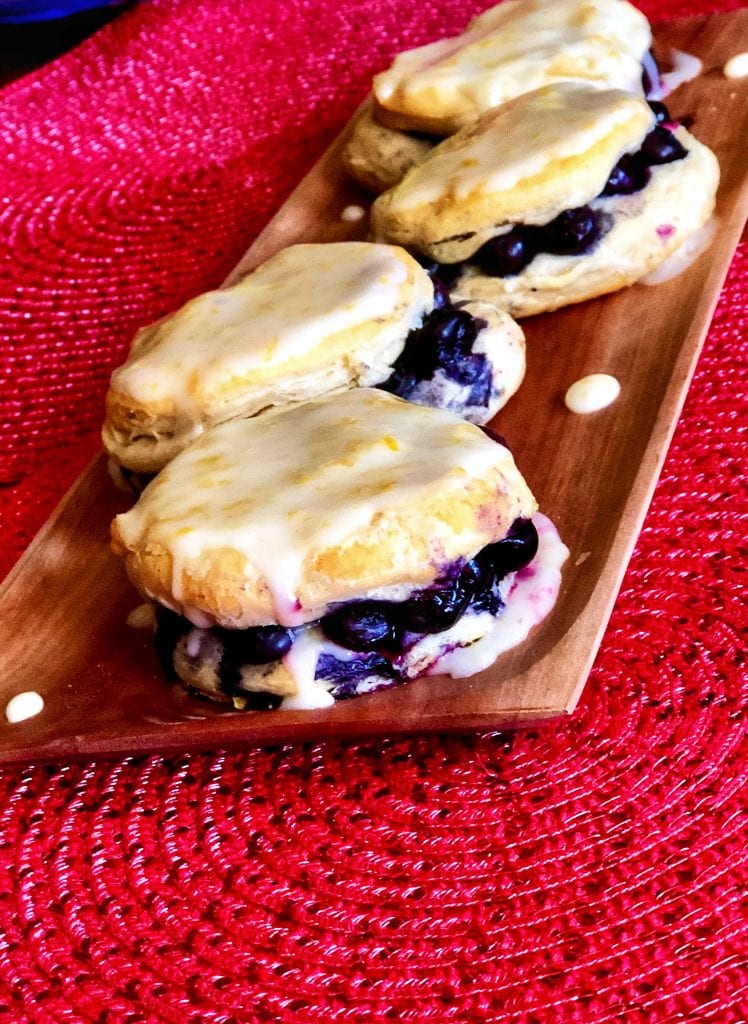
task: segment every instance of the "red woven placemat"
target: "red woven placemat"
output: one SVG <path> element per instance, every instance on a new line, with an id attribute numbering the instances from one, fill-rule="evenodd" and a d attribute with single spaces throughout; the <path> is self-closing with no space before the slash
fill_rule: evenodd
<path id="1" fill-rule="evenodd" d="M 748 878 L 740 798 L 745 784 L 745 547 L 746 250 L 733 265 L 668 462 L 587 690 L 572 721 L 536 732 L 378 744 L 342 744 L 0 773 L 0 1020 L 69 1023 L 338 1022 L 733 1022 L 748 1020 L 747 922 L 740 903 Z M 0 92 L 3 163 L 0 197 L 0 564 L 7 570 L 95 448 L 105 379 L 136 326 L 219 281 L 362 98 L 370 76 L 397 49 L 454 30 L 481 6 L 324 0 L 259 2 L 143 3 L 62 60 Z M 715 4 L 666 2 L 644 5 L 651 18 L 704 13 Z"/>

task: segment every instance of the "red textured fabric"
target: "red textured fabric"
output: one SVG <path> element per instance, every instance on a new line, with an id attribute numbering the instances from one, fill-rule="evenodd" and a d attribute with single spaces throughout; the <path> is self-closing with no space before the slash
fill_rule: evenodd
<path id="1" fill-rule="evenodd" d="M 405 1022 L 551 1024 L 708 1021 L 730 1024 L 748 1020 L 746 857 L 742 798 L 745 792 L 746 400 L 746 249 L 736 256 L 668 461 L 582 703 L 571 721 L 536 731 L 459 738 L 313 746 L 0 773 L 0 1020 L 54 1024 Z M 0 288 L 0 571 L 8 569 L 95 449 L 105 380 L 136 327 L 220 279 L 340 127 L 392 52 L 457 29 L 484 4 L 364 0 L 185 1 L 140 4 L 69 56 L 1 91 Z M 653 19 L 700 13 L 728 5 L 654 0 L 643 7 Z"/>

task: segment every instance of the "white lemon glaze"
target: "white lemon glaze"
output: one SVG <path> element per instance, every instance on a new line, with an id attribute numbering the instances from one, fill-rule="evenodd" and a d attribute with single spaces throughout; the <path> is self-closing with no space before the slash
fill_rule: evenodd
<path id="1" fill-rule="evenodd" d="M 517 106 L 505 107 L 490 126 L 452 148 L 450 139 L 424 162 L 410 170 L 403 184 L 388 194 L 390 216 L 438 202 L 448 188 L 452 203 L 457 204 L 477 195 L 488 195 L 511 190 L 520 182 L 533 178 L 551 163 L 585 153 L 623 124 L 633 120 L 637 124 L 655 119 L 651 115 L 642 120 L 643 99 L 616 91 L 591 89 L 587 84 L 566 82 L 527 97 Z M 589 200 L 588 191 L 601 188 L 604 182 L 586 182 L 583 198 L 570 196 L 569 206 Z M 637 149 L 647 125 L 632 139 L 631 148 Z"/>
<path id="2" fill-rule="evenodd" d="M 416 506 L 435 491 L 461 490 L 470 480 L 505 462 L 509 473 L 517 474 L 510 453 L 471 425 L 446 412 L 413 405 L 376 390 L 358 389 L 295 407 L 292 415 L 281 411 L 219 425 L 174 460 L 148 486 L 132 509 L 116 518 L 120 539 L 132 551 L 144 539 L 169 551 L 172 558 L 172 595 L 176 606 L 199 626 L 192 609 L 182 606 L 182 572 L 186 561 L 194 562 L 211 549 L 235 550 L 260 572 L 272 594 L 276 621 L 287 626 L 299 625 L 313 617 L 299 605 L 296 589 L 302 567 L 311 552 L 332 547 L 370 527 L 374 517 Z M 438 523 L 431 543 L 438 544 Z"/>
<path id="3" fill-rule="evenodd" d="M 692 80 L 699 75 L 703 67 L 702 61 L 693 55 L 677 50 L 673 50 L 672 55 L 673 68 L 670 72 L 660 73 L 661 98 L 666 97 L 682 84 Z"/>
<path id="4" fill-rule="evenodd" d="M 412 260 L 402 249 L 362 242 L 297 245 L 285 249 L 233 287 L 201 294 L 168 318 L 138 332 L 128 361 L 113 374 L 112 387 L 144 403 L 167 401 L 196 419 L 209 419 L 213 406 L 220 406 L 222 391 L 235 379 L 275 367 L 314 352 L 332 335 L 375 322 L 382 336 L 373 348 L 386 347 L 391 338 L 402 337 L 422 320 L 424 305 L 422 293 L 427 287 L 404 287 L 414 269 Z"/>
<path id="5" fill-rule="evenodd" d="M 382 107 L 422 116 L 465 124 L 481 113 L 516 96 L 553 82 L 575 79 L 604 87 L 615 87 L 634 92 L 641 92 L 641 58 L 651 44 L 651 33 L 646 18 L 625 0 L 508 0 L 473 19 L 464 34 L 400 54 L 389 69 L 374 79 L 374 94 Z"/>
<path id="6" fill-rule="evenodd" d="M 618 398 L 621 389 L 620 384 L 616 378 L 607 374 L 598 373 L 586 376 L 578 380 L 567 389 L 564 401 L 567 408 L 573 413 L 583 415 L 598 411 L 610 405 Z"/>
<path id="7" fill-rule="evenodd" d="M 289 652 L 284 656 L 283 662 L 295 681 L 296 693 L 283 699 L 281 707 L 286 710 L 303 710 L 327 707 L 334 704 L 334 697 L 315 681 L 315 672 L 319 656 L 330 646 L 317 629 L 303 630 L 302 636 L 297 636 Z"/>
<path id="8" fill-rule="evenodd" d="M 748 52 L 743 52 L 732 57 L 724 66 L 723 72 L 726 77 L 732 79 L 739 79 L 748 76 Z"/>

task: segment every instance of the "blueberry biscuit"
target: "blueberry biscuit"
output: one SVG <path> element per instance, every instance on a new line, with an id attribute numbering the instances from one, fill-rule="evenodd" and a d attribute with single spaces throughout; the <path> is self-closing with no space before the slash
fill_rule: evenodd
<path id="1" fill-rule="evenodd" d="M 190 687 L 242 707 L 312 707 L 436 671 L 465 675 L 490 665 L 498 652 L 521 640 L 553 605 L 566 552 L 551 524 L 536 513 L 536 504 L 509 451 L 476 427 L 444 411 L 413 405 L 375 389 L 357 389 L 265 415 L 218 425 L 180 455 L 148 486 L 135 506 L 113 522 L 113 548 L 125 558 L 128 574 L 141 593 L 159 603 L 157 644 L 166 665 Z"/>
<path id="2" fill-rule="evenodd" d="M 597 87 L 640 92 L 647 86 L 647 68 L 654 67 L 650 53 L 651 33 L 646 17 L 625 0 L 507 0 L 477 17 L 461 35 L 400 54 L 389 69 L 374 78 L 372 106 L 363 111 L 344 150 L 343 161 L 351 176 L 376 194 L 396 185 L 410 168 L 418 164 L 441 139 L 475 121 L 483 113 L 536 88 L 566 80 L 578 80 Z"/>
<path id="3" fill-rule="evenodd" d="M 479 422 L 487 422 L 520 384 L 525 369 L 522 330 L 504 312 L 481 305 L 480 317 L 452 308 L 448 296 L 410 255 L 398 247 L 353 242 L 293 246 L 281 252 L 235 286 L 201 295 L 164 320 L 138 332 L 127 362 L 114 372 L 106 401 L 107 413 L 103 429 L 104 446 L 118 465 L 139 473 L 155 473 L 211 425 L 356 386 L 382 385 L 415 401 L 436 401 Z M 404 360 L 409 374 L 394 374 Z"/>
<path id="4" fill-rule="evenodd" d="M 663 106 L 617 90 L 602 90 L 576 83 L 564 83 L 531 92 L 489 113 L 438 146 L 394 188 L 379 197 L 371 210 L 374 236 L 409 248 L 462 299 L 492 301 L 516 317 L 528 316 L 613 291 L 639 280 L 676 250 L 711 217 L 720 173 L 715 156 L 683 128 L 671 123 Z"/>
<path id="5" fill-rule="evenodd" d="M 373 88 L 377 120 L 385 126 L 446 136 L 474 122 L 480 115 L 518 96 L 544 86 L 570 80 L 581 81 L 596 87 L 642 91 L 642 62 L 651 44 L 651 32 L 646 17 L 626 0 L 507 0 L 476 17 L 462 35 L 399 54 L 390 68 L 375 77 Z"/>

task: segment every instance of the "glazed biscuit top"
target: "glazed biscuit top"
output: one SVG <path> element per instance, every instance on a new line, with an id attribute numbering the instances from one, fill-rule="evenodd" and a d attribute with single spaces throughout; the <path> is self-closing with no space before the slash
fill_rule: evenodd
<path id="1" fill-rule="evenodd" d="M 357 341 L 379 351 L 416 326 L 433 304 L 433 289 L 427 274 L 407 253 L 395 247 L 361 242 L 295 245 L 285 249 L 234 286 L 201 294 L 168 318 L 138 332 L 128 361 L 112 375 L 112 389 L 146 405 L 170 400 L 181 410 L 206 408 L 235 379 L 250 376 L 259 382 L 272 379 L 291 365 L 330 361 L 346 352 L 348 338 L 358 331 Z"/>
<path id="2" fill-rule="evenodd" d="M 195 619 L 194 613 L 230 625 L 252 625 L 275 621 L 292 626 L 320 615 L 329 603 L 346 598 L 373 596 L 372 591 L 432 582 L 446 563 L 472 555 L 486 544 L 502 538 L 517 515 L 531 515 L 537 507 L 509 452 L 477 428 L 448 413 L 411 404 L 374 389 L 357 389 L 251 419 L 233 421 L 214 428 L 172 461 L 147 487 L 134 507 L 114 520 L 113 533 L 115 551 L 130 557 L 129 573 L 140 589 Z M 217 600 L 212 575 L 231 566 L 231 593 Z M 162 552 L 168 553 L 168 579 L 157 563 Z"/>
<path id="3" fill-rule="evenodd" d="M 641 92 L 641 60 L 652 42 L 647 18 L 625 0 L 507 0 L 473 20 L 463 35 L 399 54 L 390 69 L 375 77 L 373 90 L 384 124 L 390 111 L 396 116 L 393 126 L 451 133 L 476 119 L 480 114 L 519 95 L 548 84 L 571 79 L 586 81 L 593 85 Z"/>
<path id="4" fill-rule="evenodd" d="M 613 166 L 624 153 L 635 151 L 654 122 L 654 115 L 644 99 L 618 90 L 602 90 L 578 83 L 561 83 L 534 91 L 484 115 L 475 125 L 465 128 L 439 145 L 395 187 L 381 195 L 372 208 L 372 223 L 376 237 L 414 246 L 428 252 L 429 243 L 454 240 L 462 249 L 457 260 L 471 255 L 486 237 L 500 233 L 501 226 L 519 223 L 545 224 L 563 210 L 583 205 L 600 193 Z M 469 237 L 478 232 L 484 233 L 477 240 Z"/>

